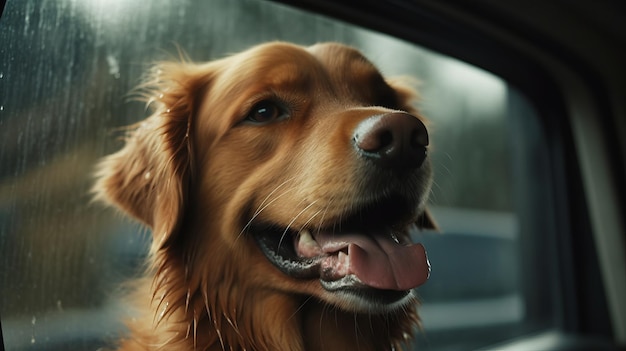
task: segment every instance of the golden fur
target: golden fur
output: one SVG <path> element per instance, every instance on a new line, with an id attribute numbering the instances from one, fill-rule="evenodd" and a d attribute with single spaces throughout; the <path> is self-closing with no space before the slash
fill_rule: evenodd
<path id="1" fill-rule="evenodd" d="M 339 221 L 348 208 L 364 201 L 364 175 L 367 169 L 353 154 L 350 133 L 360 121 L 372 115 L 402 110 L 423 119 L 410 104 L 415 94 L 407 85 L 385 79 L 358 51 L 338 44 L 320 44 L 307 48 L 285 43 L 268 43 L 230 57 L 202 64 L 184 62 L 159 64 L 142 89 L 155 112 L 131 129 L 123 149 L 103 160 L 99 166 L 95 191 L 98 198 L 116 206 L 151 228 L 153 237 L 147 276 L 139 281 L 131 302 L 139 313 L 128 321 L 129 335 L 119 342 L 119 350 L 382 350 L 401 349 L 419 324 L 415 297 L 400 309 L 369 313 L 353 308 L 351 302 L 323 289 L 317 279 L 297 279 L 284 274 L 272 265 L 250 237 L 249 226 L 259 221 L 269 221 L 288 227 L 320 227 Z M 288 119 L 270 123 L 248 123 L 243 121 L 258 101 L 277 100 L 290 107 Z M 419 219 L 422 227 L 433 227 L 428 214 L 422 212 L 426 194 L 421 195 Z M 430 186 L 430 166 L 420 177 L 425 194 Z"/>

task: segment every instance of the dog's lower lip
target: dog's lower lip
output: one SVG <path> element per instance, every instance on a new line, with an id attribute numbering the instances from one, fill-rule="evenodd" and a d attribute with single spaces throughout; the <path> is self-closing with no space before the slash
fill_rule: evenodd
<path id="1" fill-rule="evenodd" d="M 360 281 L 355 275 L 348 275 L 338 280 L 328 281 L 321 279 L 320 280 L 321 285 L 328 291 L 335 292 L 341 292 L 357 294 L 380 303 L 392 303 L 401 299 L 410 294 L 410 290 L 404 290 L 400 291 L 392 290 L 385 290 L 373 289 Z"/>

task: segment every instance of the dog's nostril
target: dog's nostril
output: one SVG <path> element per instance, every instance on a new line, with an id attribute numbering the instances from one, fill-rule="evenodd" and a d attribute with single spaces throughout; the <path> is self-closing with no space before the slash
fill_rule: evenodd
<path id="1" fill-rule="evenodd" d="M 427 130 L 423 123 L 414 116 L 404 113 L 391 113 L 387 114 L 374 116 L 362 121 L 354 131 L 354 144 L 362 155 L 384 167 L 409 168 L 419 168 L 426 158 L 426 148 L 429 143 Z"/>
<path id="2" fill-rule="evenodd" d="M 418 128 L 417 128 L 412 131 L 411 136 L 411 144 L 415 146 L 420 146 L 424 147 L 429 145 L 429 142 L 428 133 L 424 131 L 422 131 Z"/>
<path id="3" fill-rule="evenodd" d="M 365 127 L 366 130 L 361 133 L 355 133 L 354 141 L 359 149 L 366 152 L 370 152 L 375 153 L 386 148 L 391 147 L 394 140 L 394 137 L 392 132 L 388 130 L 380 128 L 373 131 L 369 130 L 369 128 Z"/>
<path id="4" fill-rule="evenodd" d="M 393 143 L 394 139 L 392 132 L 388 130 L 382 130 L 380 134 L 378 138 L 379 138 L 380 146 L 382 148 L 387 147 Z"/>

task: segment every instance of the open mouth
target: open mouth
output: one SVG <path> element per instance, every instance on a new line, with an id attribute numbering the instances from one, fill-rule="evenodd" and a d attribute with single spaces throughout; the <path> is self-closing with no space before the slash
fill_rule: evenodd
<path id="1" fill-rule="evenodd" d="M 408 201 L 399 196 L 392 196 L 352 211 L 344 220 L 326 227 L 300 228 L 286 228 L 267 223 L 253 226 L 251 230 L 262 252 L 282 272 L 292 277 L 300 279 L 319 279 L 322 287 L 327 291 L 351 296 L 375 305 L 388 305 L 395 304 L 411 295 L 411 289 L 423 284 L 429 277 L 430 267 L 423 245 L 411 243 L 411 233 L 417 230 L 415 222 L 417 218 L 416 209 L 410 206 Z"/>

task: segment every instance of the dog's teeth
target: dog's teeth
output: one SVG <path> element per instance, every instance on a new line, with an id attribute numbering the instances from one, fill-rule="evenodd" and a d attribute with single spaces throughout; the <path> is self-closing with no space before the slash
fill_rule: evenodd
<path id="1" fill-rule="evenodd" d="M 337 254 L 337 273 L 343 276 L 347 275 L 350 271 L 350 260 L 345 252 L 341 251 Z"/>
<path id="2" fill-rule="evenodd" d="M 313 257 L 322 254 L 321 248 L 317 242 L 313 238 L 309 230 L 304 229 L 299 232 L 297 240 L 297 250 L 299 255 L 306 257 Z"/>
<path id="3" fill-rule="evenodd" d="M 317 243 L 313 238 L 309 230 L 305 229 L 304 229 L 299 233 L 300 235 L 300 241 L 302 244 L 309 245 L 317 245 Z"/>
<path id="4" fill-rule="evenodd" d="M 346 269 L 349 265 L 349 259 L 347 254 L 342 251 L 339 251 L 338 256 L 338 261 L 339 265 L 345 267 Z"/>

